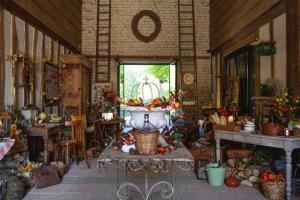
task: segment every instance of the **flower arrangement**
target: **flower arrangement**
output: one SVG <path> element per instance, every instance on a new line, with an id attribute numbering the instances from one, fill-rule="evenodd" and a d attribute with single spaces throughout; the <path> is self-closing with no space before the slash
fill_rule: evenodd
<path id="1" fill-rule="evenodd" d="M 293 120 L 296 114 L 297 108 L 300 108 L 300 96 L 297 96 L 293 94 L 293 91 L 286 89 L 284 91 L 284 96 L 282 97 L 276 97 L 272 103 L 271 108 L 271 113 L 277 117 L 278 118 L 288 118 L 289 120 Z"/>
<path id="2" fill-rule="evenodd" d="M 105 112 L 114 112 L 117 106 L 117 99 L 115 91 L 110 89 L 111 90 L 103 89 L 102 92 L 102 94 L 104 98 L 107 103 L 106 107 L 105 108 Z"/>
<path id="3" fill-rule="evenodd" d="M 157 98 L 153 99 L 151 103 L 147 104 L 147 109 L 150 110 L 154 108 L 161 107 L 159 108 L 165 109 L 170 106 L 171 107 L 174 109 L 179 109 L 181 105 L 180 100 L 183 96 L 184 95 L 184 91 L 182 90 L 177 91 L 179 92 L 174 91 L 170 92 L 170 95 L 168 99 L 166 99 L 165 97 L 159 98 Z"/>

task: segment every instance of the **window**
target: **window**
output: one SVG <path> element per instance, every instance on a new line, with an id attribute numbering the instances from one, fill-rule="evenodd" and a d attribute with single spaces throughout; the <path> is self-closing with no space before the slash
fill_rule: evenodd
<path id="1" fill-rule="evenodd" d="M 251 103 L 251 98 L 254 93 L 254 76 L 253 78 L 254 72 L 254 59 L 253 48 L 250 46 L 241 49 L 225 57 L 224 64 L 224 68 L 223 91 L 222 100 L 223 104 L 228 108 L 233 107 L 235 103 L 240 109 L 239 112 L 240 115 L 246 115 L 251 113 L 252 104 Z"/>

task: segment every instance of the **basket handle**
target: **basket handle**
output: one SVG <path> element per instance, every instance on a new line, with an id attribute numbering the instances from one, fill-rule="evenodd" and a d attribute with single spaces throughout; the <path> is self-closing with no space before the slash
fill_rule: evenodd
<path id="1" fill-rule="evenodd" d="M 281 181 L 285 183 L 287 181 L 283 178 L 278 178 L 274 181 L 277 182 Z"/>

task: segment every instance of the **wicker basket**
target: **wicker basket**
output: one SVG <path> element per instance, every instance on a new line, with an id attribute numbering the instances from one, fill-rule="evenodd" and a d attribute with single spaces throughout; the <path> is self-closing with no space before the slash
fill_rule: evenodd
<path id="1" fill-rule="evenodd" d="M 298 137 L 300 137 L 300 129 L 298 128 L 296 128 L 292 130 L 292 135 Z"/>
<path id="2" fill-rule="evenodd" d="M 134 136 L 136 141 L 137 151 L 138 149 L 139 154 L 143 155 L 147 155 L 156 154 L 157 152 L 158 133 L 158 131 L 149 132 L 145 132 L 138 130 L 134 132 Z"/>
<path id="3" fill-rule="evenodd" d="M 263 192 L 266 197 L 267 198 L 273 200 L 283 200 L 285 196 L 285 191 L 286 183 L 284 179 L 277 179 L 277 180 L 273 182 L 274 181 L 266 181 L 268 182 L 262 181 L 262 186 Z"/>
<path id="4" fill-rule="evenodd" d="M 229 149 L 231 150 L 227 150 L 227 157 L 230 158 L 250 158 L 252 156 L 253 152 L 253 151 L 246 149 Z"/>
<path id="5" fill-rule="evenodd" d="M 283 132 L 284 128 L 281 124 L 273 123 L 266 123 L 262 125 L 262 133 L 266 135 L 270 135 L 274 136 L 279 134 L 279 133 Z"/>

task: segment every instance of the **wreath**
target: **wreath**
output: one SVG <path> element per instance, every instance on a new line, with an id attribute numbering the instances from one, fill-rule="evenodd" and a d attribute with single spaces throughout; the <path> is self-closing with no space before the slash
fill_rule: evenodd
<path id="1" fill-rule="evenodd" d="M 137 14 L 134 17 L 132 21 L 131 27 L 133 33 L 137 39 L 143 42 L 148 43 L 154 40 L 159 34 L 161 30 L 161 23 L 160 18 L 157 14 L 150 10 L 144 10 L 142 11 L 141 11 Z M 148 16 L 155 24 L 155 29 L 153 33 L 150 34 L 152 35 L 147 36 L 143 35 L 138 29 L 138 24 L 141 19 L 146 16 Z"/>

